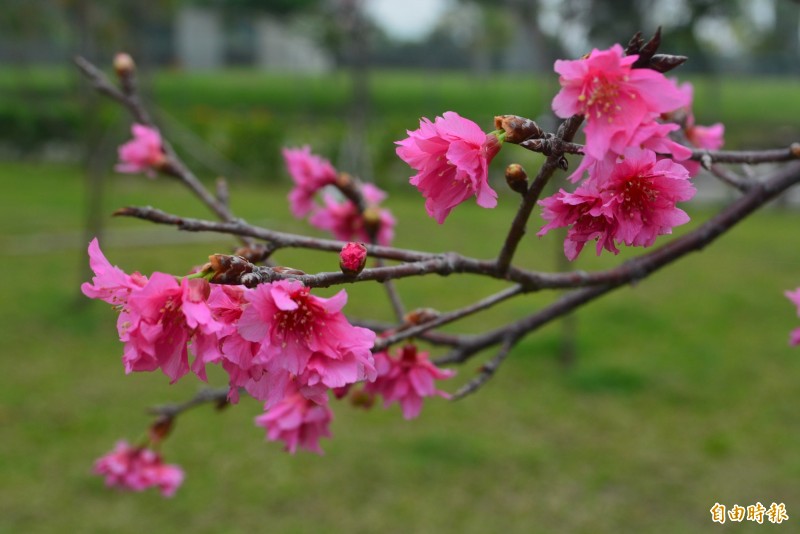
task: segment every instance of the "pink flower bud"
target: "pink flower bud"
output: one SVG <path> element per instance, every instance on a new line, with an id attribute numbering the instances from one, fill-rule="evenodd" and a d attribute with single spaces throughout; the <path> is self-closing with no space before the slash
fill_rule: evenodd
<path id="1" fill-rule="evenodd" d="M 340 267 L 342 272 L 349 275 L 356 275 L 362 271 L 366 263 L 367 255 L 367 251 L 366 247 L 363 243 L 349 242 L 342 249 L 340 253 Z"/>
<path id="2" fill-rule="evenodd" d="M 132 58 L 129 54 L 125 53 L 119 53 L 115 55 L 113 62 L 113 67 L 117 75 L 120 77 L 126 76 L 132 73 L 135 69 L 135 64 Z"/>

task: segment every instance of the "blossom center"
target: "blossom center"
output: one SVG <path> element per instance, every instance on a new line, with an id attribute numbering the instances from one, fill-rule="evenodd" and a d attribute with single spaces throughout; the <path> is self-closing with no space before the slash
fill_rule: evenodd
<path id="1" fill-rule="evenodd" d="M 275 315 L 275 321 L 279 332 L 284 335 L 291 333 L 307 338 L 314 332 L 315 318 L 320 317 L 323 311 L 318 304 L 312 301 L 309 297 L 309 288 L 302 288 L 291 296 L 292 300 L 299 306 L 293 310 L 279 310 Z M 321 321 L 320 325 L 325 325 Z"/>
<path id="2" fill-rule="evenodd" d="M 652 179 L 648 176 L 638 176 L 625 181 L 619 194 L 624 205 L 624 210 L 627 214 L 629 218 L 633 218 L 633 213 L 637 212 L 641 215 L 644 223 L 644 215 L 649 209 L 652 204 L 659 196 L 659 191 L 653 187 Z"/>
<path id="3" fill-rule="evenodd" d="M 602 76 L 594 76 L 588 85 L 584 90 L 579 97 L 580 101 L 584 102 L 584 114 L 593 115 L 596 119 L 608 114 L 610 122 L 616 113 L 623 108 L 617 103 L 620 97 L 620 89 L 619 84 Z"/>

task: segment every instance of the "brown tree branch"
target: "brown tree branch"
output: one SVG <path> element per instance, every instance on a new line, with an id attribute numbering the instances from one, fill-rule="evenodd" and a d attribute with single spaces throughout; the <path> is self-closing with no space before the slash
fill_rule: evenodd
<path id="1" fill-rule="evenodd" d="M 227 404 L 227 398 L 229 391 L 229 386 L 222 388 L 209 388 L 201 390 L 192 398 L 182 403 L 167 404 L 150 407 L 148 413 L 158 416 L 173 418 L 188 410 L 201 405 L 209 403 L 215 403 L 219 409 Z"/>
<path id="2" fill-rule="evenodd" d="M 484 298 L 469 305 L 447 313 L 442 314 L 431 320 L 409 328 L 402 330 L 391 335 L 377 340 L 373 348 L 373 352 L 378 352 L 400 341 L 413 337 L 419 336 L 433 329 L 460 319 L 491 307 L 524 292 L 522 286 L 516 285 Z"/>
<path id="3" fill-rule="evenodd" d="M 127 70 L 120 74 L 122 91 L 111 83 L 104 73 L 83 57 L 78 56 L 73 60 L 79 69 L 87 78 L 96 90 L 123 105 L 131 114 L 136 122 L 149 126 L 155 126 L 150 115 L 142 103 L 138 93 L 134 69 Z M 166 174 L 178 179 L 223 221 L 228 222 L 235 222 L 239 220 L 230 211 L 226 202 L 208 191 L 202 183 L 191 171 L 176 153 L 169 142 L 162 137 L 162 147 L 166 156 L 166 162 L 162 170 Z M 248 239 L 241 239 L 244 244 L 249 245 L 253 242 Z"/>
<path id="4" fill-rule="evenodd" d="M 499 367 L 505 360 L 516 343 L 516 339 L 508 336 L 502 344 L 497 354 L 490 360 L 481 366 L 479 370 L 479 374 L 453 394 L 452 400 L 459 400 L 475 392 L 492 378 Z"/>
<path id="5" fill-rule="evenodd" d="M 538 312 L 511 324 L 477 336 L 438 360 L 437 364 L 464 362 L 479 351 L 508 339 L 518 339 L 532 332 L 541 326 L 618 287 L 643 279 L 662 267 L 673 262 L 691 252 L 700 250 L 732 228 L 736 224 L 786 190 L 800 181 L 800 162 L 795 162 L 770 173 L 762 182 L 753 185 L 748 192 L 721 211 L 714 217 L 691 232 L 670 242 L 651 253 L 637 257 L 616 268 L 586 275 L 584 279 L 587 283 L 601 284 L 572 291 Z"/>
<path id="6" fill-rule="evenodd" d="M 498 273 L 503 274 L 507 273 L 509 269 L 519 243 L 526 232 L 527 223 L 534 208 L 544 188 L 555 171 L 559 167 L 564 152 L 553 152 L 547 159 L 528 189 L 527 193 L 524 195 L 496 261 L 496 268 Z M 574 116 L 562 123 L 555 137 L 559 141 L 571 141 L 583 120 L 582 116 Z"/>

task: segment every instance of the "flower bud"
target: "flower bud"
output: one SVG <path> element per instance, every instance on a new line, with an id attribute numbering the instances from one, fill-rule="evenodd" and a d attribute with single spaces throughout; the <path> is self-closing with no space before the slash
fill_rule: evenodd
<path id="1" fill-rule="evenodd" d="M 418 308 L 407 313 L 404 317 L 404 324 L 412 326 L 422 324 L 432 320 L 440 316 L 440 312 L 437 310 L 427 307 L 429 308 Z"/>
<path id="2" fill-rule="evenodd" d="M 162 415 L 152 423 L 148 430 L 148 436 L 150 443 L 155 444 L 160 442 L 168 436 L 172 429 L 174 420 L 173 416 L 166 415 Z"/>
<path id="3" fill-rule="evenodd" d="M 335 182 L 336 187 L 342 189 L 348 188 L 353 186 L 353 180 L 352 176 L 348 173 L 344 172 L 340 172 L 337 176 Z"/>
<path id="4" fill-rule="evenodd" d="M 368 410 L 374 405 L 375 401 L 375 395 L 367 392 L 362 389 L 360 389 L 353 392 L 350 397 L 350 401 L 352 406 Z"/>
<path id="5" fill-rule="evenodd" d="M 375 242 L 380 231 L 382 222 L 381 217 L 381 210 L 379 206 L 375 205 L 369 205 L 363 212 L 362 216 L 365 230 L 371 241 Z"/>
<path id="6" fill-rule="evenodd" d="M 800 158 L 800 143 L 795 142 L 790 145 L 790 150 L 793 156 L 797 158 Z"/>
<path id="7" fill-rule="evenodd" d="M 209 262 L 202 270 L 214 273 L 210 280 L 211 282 L 219 284 L 239 284 L 243 274 L 252 272 L 255 266 L 242 256 L 232 255 L 214 254 L 209 256 Z"/>
<path id="8" fill-rule="evenodd" d="M 505 176 L 508 186 L 514 191 L 521 194 L 526 194 L 528 187 L 528 178 L 524 168 L 519 164 L 513 163 L 508 165 L 505 171 Z"/>
<path id="9" fill-rule="evenodd" d="M 267 247 L 261 244 L 254 244 L 249 246 L 237 248 L 233 254 L 241 257 L 252 263 L 257 263 L 265 260 L 269 256 L 272 251 Z"/>
<path id="10" fill-rule="evenodd" d="M 340 260 L 339 264 L 341 270 L 344 274 L 353 276 L 359 274 L 364 268 L 367 258 L 367 251 L 366 246 L 362 243 L 350 242 L 344 245 L 340 253 Z"/>
<path id="11" fill-rule="evenodd" d="M 495 117 L 495 127 L 499 130 L 505 131 L 505 141 L 516 144 L 531 138 L 540 138 L 545 134 L 538 125 L 533 121 L 529 119 L 513 115 L 502 115 Z"/>
<path id="12" fill-rule="evenodd" d="M 113 60 L 113 67 L 117 75 L 122 78 L 129 75 L 135 71 L 135 64 L 131 56 L 126 53 L 117 53 Z"/>

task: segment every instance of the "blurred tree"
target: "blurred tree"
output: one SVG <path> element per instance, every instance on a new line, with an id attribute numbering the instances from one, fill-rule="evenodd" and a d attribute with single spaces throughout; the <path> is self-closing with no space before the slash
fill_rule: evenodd
<path id="1" fill-rule="evenodd" d="M 275 16 L 286 16 L 295 14 L 299 12 L 313 9 L 319 7 L 322 2 L 321 0 L 210 0 L 175 0 L 187 5 L 215 7 L 222 9 L 241 9 L 265 12 Z"/>

